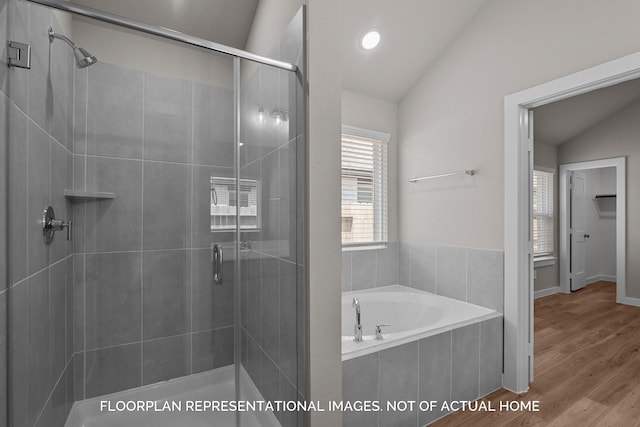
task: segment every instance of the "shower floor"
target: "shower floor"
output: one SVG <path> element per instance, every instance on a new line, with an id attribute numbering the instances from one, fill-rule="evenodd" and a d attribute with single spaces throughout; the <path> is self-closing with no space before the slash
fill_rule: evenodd
<path id="1" fill-rule="evenodd" d="M 236 422 L 236 412 L 185 410 L 188 402 L 211 401 L 235 401 L 234 366 L 230 365 L 225 367 L 164 382 L 85 400 L 74 403 L 64 427 L 171 427 L 180 426 L 191 427 L 234 426 Z M 109 401 L 112 408 L 118 409 L 117 402 L 157 402 L 155 408 L 161 408 L 164 402 L 180 404 L 182 411 L 111 411 L 101 410 L 101 402 Z M 280 427 L 279 423 L 272 412 L 241 412 L 240 427 Z M 241 400 L 254 401 L 264 400 L 246 372 L 241 367 Z"/>

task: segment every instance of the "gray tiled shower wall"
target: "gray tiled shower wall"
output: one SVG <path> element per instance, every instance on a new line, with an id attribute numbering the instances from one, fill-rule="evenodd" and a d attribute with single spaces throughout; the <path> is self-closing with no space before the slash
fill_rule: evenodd
<path id="1" fill-rule="evenodd" d="M 251 242 L 253 250 L 242 252 L 242 281 L 241 285 L 242 313 L 241 363 L 266 400 L 289 400 L 304 399 L 305 379 L 304 268 L 303 261 L 305 136 L 302 132 L 304 116 L 303 87 L 299 81 L 300 75 L 266 66 L 255 67 L 248 65 L 249 74 L 243 85 L 241 101 L 242 114 L 241 131 L 242 139 L 241 178 L 259 180 L 262 208 L 260 232 L 242 232 L 242 240 Z M 303 15 L 301 10 L 293 19 L 268 56 L 290 62 L 302 66 Z M 303 425 L 303 415 L 292 412 L 280 412 L 275 414 L 284 427 Z M 276 109 L 287 110 L 289 122 L 283 127 L 274 127 L 270 112 Z M 268 119 L 267 123 L 258 123 L 256 119 L 258 107 L 262 106 Z"/>
<path id="2" fill-rule="evenodd" d="M 503 251 L 435 245 L 424 243 L 390 242 L 386 248 L 354 251 L 342 251 L 342 292 L 366 289 L 395 284 L 399 284 L 464 301 L 503 312 L 504 274 Z"/>
<path id="3" fill-rule="evenodd" d="M 233 363 L 234 342 L 233 311 L 233 232 L 210 232 L 210 180 L 212 176 L 233 177 L 233 97 L 231 89 L 211 86 L 105 63 L 99 63 L 75 73 L 75 118 L 73 168 L 74 172 L 73 189 L 80 191 L 116 193 L 115 199 L 75 201 L 73 205 L 74 225 L 74 359 L 76 399 L 88 398 L 203 371 Z M 225 280 L 222 286 L 212 285 L 211 243 L 222 243 L 225 250 Z"/>
<path id="4" fill-rule="evenodd" d="M 5 174 L 4 160 L 8 160 L 10 195 L 8 216 L 12 228 L 8 237 L 10 255 L 8 292 L 4 280 L 0 289 L 0 382 L 0 426 L 6 421 L 5 388 L 7 377 L 4 358 L 6 342 L 5 329 L 6 301 L 11 300 L 11 319 L 12 399 L 15 426 L 62 426 L 73 402 L 74 390 L 73 376 L 72 247 L 64 238 L 64 233 L 58 233 L 52 245 L 45 245 L 42 238 L 41 219 L 43 210 L 48 204 L 54 207 L 57 219 L 71 218 L 71 206 L 62 193 L 72 184 L 72 115 L 74 58 L 71 50 L 63 43 L 50 44 L 47 33 L 50 26 L 56 31 L 62 31 L 54 14 L 45 8 L 11 0 L 0 2 L 0 41 L 2 62 L 6 61 L 6 38 L 30 44 L 32 49 L 31 69 L 8 68 L 5 64 L 0 65 L 0 85 L 2 109 L 3 154 L 6 149 L 3 144 L 8 141 L 9 158 L 1 160 Z M 2 200 L 6 197 L 2 184 Z"/>

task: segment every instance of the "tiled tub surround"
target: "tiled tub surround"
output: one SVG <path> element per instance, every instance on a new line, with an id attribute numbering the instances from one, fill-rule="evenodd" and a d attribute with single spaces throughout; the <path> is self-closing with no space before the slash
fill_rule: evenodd
<path id="1" fill-rule="evenodd" d="M 8 290 L 0 293 L 0 305 L 11 302 L 10 338 L 12 388 L 10 401 L 14 426 L 62 426 L 73 403 L 74 392 L 73 373 L 72 247 L 59 232 L 51 245 L 44 245 L 42 234 L 42 211 L 48 205 L 54 206 L 57 219 L 71 219 L 71 206 L 62 193 L 71 185 L 74 57 L 71 49 L 64 43 L 49 43 L 47 31 L 50 26 L 57 32 L 63 32 L 55 16 L 49 9 L 17 1 L 0 2 L 0 45 L 6 46 L 7 22 L 11 23 L 8 38 L 31 44 L 33 67 L 29 70 L 2 66 L 0 94 L 6 108 L 2 118 L 8 122 L 2 127 L 8 137 L 10 197 L 8 202 L 10 229 L 7 239 L 11 255 Z M 1 377 L 0 408 L 0 425 L 6 418 L 5 374 Z M 4 316 L 6 312 L 3 306 L 0 311 L 2 318 L 0 348 L 5 346 Z M 6 61 L 6 50 L 1 61 Z"/>
<path id="2" fill-rule="evenodd" d="M 426 425 L 448 414 L 440 410 L 443 402 L 477 399 L 501 387 L 502 375 L 503 318 L 499 316 L 390 348 L 348 360 L 342 363 L 343 401 L 380 401 L 381 412 L 368 411 L 343 413 L 343 427 L 375 426 L 404 426 L 417 427 Z M 435 411 L 419 411 L 417 402 L 413 410 L 401 411 L 388 411 L 386 401 L 438 401 Z"/>
<path id="3" fill-rule="evenodd" d="M 80 191 L 116 193 L 115 199 L 74 200 L 74 343 L 75 399 L 81 400 L 232 364 L 234 347 L 233 307 L 234 277 L 233 232 L 210 232 L 210 180 L 212 176 L 233 177 L 233 98 L 231 89 L 210 86 L 110 64 L 98 61 L 94 66 L 75 72 L 75 119 L 73 170 L 73 188 Z M 211 246 L 214 242 L 223 244 L 225 251 L 225 280 L 222 286 L 212 285 Z"/>
<path id="4" fill-rule="evenodd" d="M 503 313 L 504 281 L 504 251 L 434 245 L 425 243 L 390 242 L 386 248 L 365 250 L 342 251 L 342 292 L 354 291 L 389 285 L 398 284 L 460 300 L 498 311 Z"/>

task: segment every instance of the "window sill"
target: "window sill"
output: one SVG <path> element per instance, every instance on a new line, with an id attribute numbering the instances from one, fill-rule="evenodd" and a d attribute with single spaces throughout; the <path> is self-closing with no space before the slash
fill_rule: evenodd
<path id="1" fill-rule="evenodd" d="M 345 252 L 355 251 L 368 250 L 384 249 L 388 247 L 388 245 L 385 241 L 385 243 L 367 245 L 357 246 L 346 246 L 342 247 L 342 251 Z"/>
<path id="2" fill-rule="evenodd" d="M 555 265 L 556 261 L 557 261 L 557 257 L 551 256 L 543 256 L 541 257 L 535 257 L 534 260 L 534 268 L 537 268 L 550 266 Z"/>

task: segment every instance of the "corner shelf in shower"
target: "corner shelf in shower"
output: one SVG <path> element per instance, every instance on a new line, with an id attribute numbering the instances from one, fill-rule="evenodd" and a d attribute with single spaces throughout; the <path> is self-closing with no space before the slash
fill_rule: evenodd
<path id="1" fill-rule="evenodd" d="M 96 200 L 115 199 L 117 194 L 109 192 L 101 192 L 81 191 L 65 189 L 64 191 L 64 195 L 67 199 L 72 200 Z"/>

